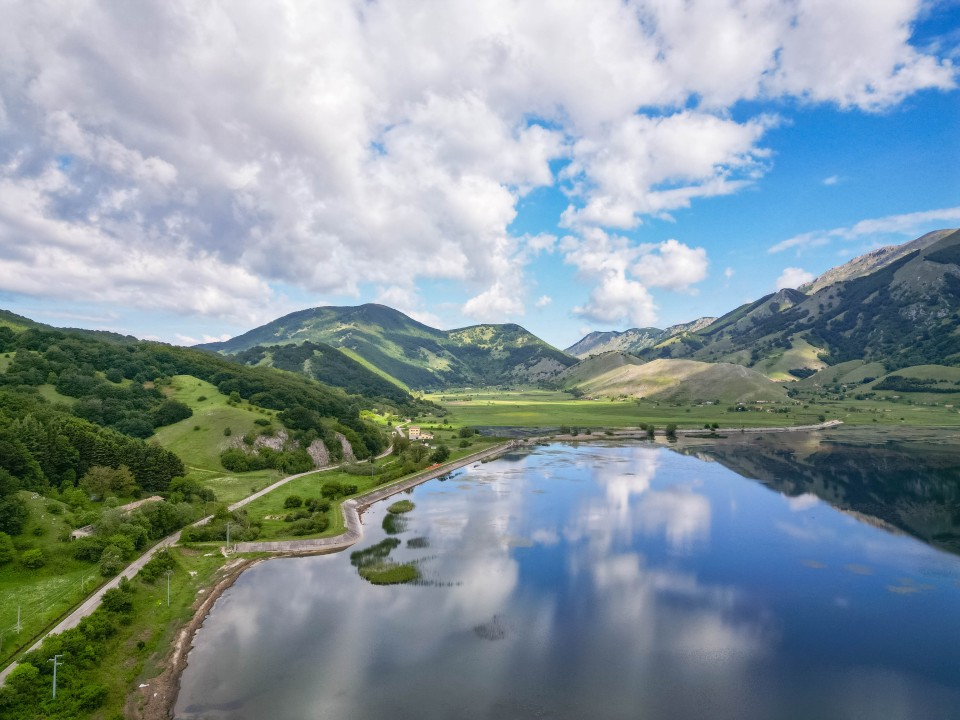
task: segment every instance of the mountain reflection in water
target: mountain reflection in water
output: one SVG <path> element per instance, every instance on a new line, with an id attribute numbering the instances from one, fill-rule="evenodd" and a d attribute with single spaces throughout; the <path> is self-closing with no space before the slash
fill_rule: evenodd
<path id="1" fill-rule="evenodd" d="M 891 531 L 902 531 L 948 552 L 960 555 L 960 430 L 897 429 L 880 432 L 855 429 L 838 429 L 824 432 L 732 436 L 721 441 L 680 449 L 684 453 L 719 462 L 740 475 L 755 480 L 800 502 L 808 495 L 821 499 L 840 510 L 854 514 L 860 520 Z"/>
<path id="2" fill-rule="evenodd" d="M 884 442 L 864 451 L 836 435 L 706 443 L 677 452 L 650 443 L 551 445 L 459 472 L 447 482 L 428 482 L 411 492 L 415 503 L 390 562 L 417 564 L 422 582 L 378 587 L 362 579 L 346 554 L 273 560 L 244 573 L 217 603 L 195 640 L 176 706 L 176 718 L 191 719 L 414 718 L 418 720 L 520 718 L 623 720 L 873 718 L 896 720 L 960 717 L 960 559 L 860 520 L 869 514 L 916 534 L 954 532 L 950 516 L 956 465 L 951 450 Z M 387 502 L 364 514 L 365 538 L 353 550 L 370 548 L 388 537 L 381 527 Z M 837 512 L 818 497 L 829 498 L 846 512 Z"/>

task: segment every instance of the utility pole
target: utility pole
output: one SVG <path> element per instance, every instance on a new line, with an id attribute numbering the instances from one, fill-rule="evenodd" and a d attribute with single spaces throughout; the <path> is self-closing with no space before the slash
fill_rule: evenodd
<path id="1" fill-rule="evenodd" d="M 230 530 L 231 522 L 226 522 L 226 548 L 229 553 L 230 547 Z"/>
<path id="2" fill-rule="evenodd" d="M 57 670 L 58 666 L 64 664 L 58 660 L 63 656 L 60 653 L 49 659 L 49 661 L 53 663 L 54 667 L 53 672 L 53 679 L 52 696 L 54 700 L 56 698 L 57 680 Z"/>
<path id="3" fill-rule="evenodd" d="M 22 606 L 18 605 L 17 622 L 16 627 L 16 631 L 18 635 L 21 631 L 21 607 Z"/>
<path id="4" fill-rule="evenodd" d="M 166 571 L 167 579 L 167 606 L 170 607 L 170 578 L 173 572 L 172 568 Z"/>

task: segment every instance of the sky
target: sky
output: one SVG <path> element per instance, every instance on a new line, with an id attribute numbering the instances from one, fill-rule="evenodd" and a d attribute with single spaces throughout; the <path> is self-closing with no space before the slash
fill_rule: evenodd
<path id="1" fill-rule="evenodd" d="M 227 339 L 298 308 L 383 302 L 437 328 L 451 328 L 483 322 L 517 322 L 562 349 L 592 330 L 660 327 L 724 313 L 781 287 L 794 287 L 866 251 L 960 224 L 960 3 L 956 0 L 559 0 L 547 4 L 521 0 L 373 0 L 266 3 L 240 0 L 48 3 L 0 1 L 0 307 L 53 325 L 105 329 L 178 344 Z"/>

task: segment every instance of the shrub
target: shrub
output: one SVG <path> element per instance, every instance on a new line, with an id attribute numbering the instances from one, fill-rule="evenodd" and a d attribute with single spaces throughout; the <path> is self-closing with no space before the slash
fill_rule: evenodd
<path id="1" fill-rule="evenodd" d="M 110 612 L 119 613 L 129 612 L 133 607 L 133 601 L 130 593 L 118 588 L 113 588 L 106 591 L 102 597 L 102 603 L 105 609 Z"/>
<path id="2" fill-rule="evenodd" d="M 431 462 L 437 463 L 441 463 L 448 459 L 450 455 L 450 450 L 445 444 L 439 444 L 430 457 Z"/>
<path id="3" fill-rule="evenodd" d="M 335 499 L 344 493 L 342 485 L 336 481 L 331 481 L 323 484 L 321 488 L 321 494 L 324 498 Z"/>
<path id="4" fill-rule="evenodd" d="M 308 510 L 312 512 L 319 512 L 321 513 L 329 511 L 331 506 L 329 502 L 318 498 L 308 498 L 305 504 Z"/>
<path id="5" fill-rule="evenodd" d="M 29 509 L 27 504 L 22 498 L 17 495 L 10 495 L 0 501 L 0 532 L 4 532 L 12 536 L 18 535 L 22 532 L 23 528 L 29 516 Z"/>
<path id="6" fill-rule="evenodd" d="M 232 435 L 232 431 L 230 427 L 229 426 L 224 428 L 223 433 L 224 436 L 230 436 Z"/>
<path id="7" fill-rule="evenodd" d="M 5 533 L 0 532 L 0 565 L 2 565 L 13 561 L 16 555 L 15 548 L 11 537 Z"/>
<path id="8" fill-rule="evenodd" d="M 142 568 L 138 574 L 139 579 L 144 582 L 152 583 L 168 570 L 174 569 L 176 565 L 174 558 L 165 548 L 156 553 L 146 565 Z"/>
<path id="9" fill-rule="evenodd" d="M 100 560 L 100 573 L 105 577 L 116 575 L 124 566 L 122 550 L 112 545 L 107 545 L 102 552 Z"/>
<path id="10" fill-rule="evenodd" d="M 301 507 L 303 505 L 303 501 L 301 497 L 296 495 L 289 495 L 284 501 L 283 506 L 288 509 Z"/>
<path id="11" fill-rule="evenodd" d="M 23 552 L 21 556 L 21 563 L 26 567 L 30 569 L 39 569 L 45 565 L 45 558 L 42 550 L 38 548 L 33 548 Z"/>
<path id="12" fill-rule="evenodd" d="M 290 533 L 295 536 L 299 536 L 323 532 L 328 527 L 329 523 L 328 519 L 324 517 L 313 517 L 315 518 L 297 520 L 290 527 Z"/>

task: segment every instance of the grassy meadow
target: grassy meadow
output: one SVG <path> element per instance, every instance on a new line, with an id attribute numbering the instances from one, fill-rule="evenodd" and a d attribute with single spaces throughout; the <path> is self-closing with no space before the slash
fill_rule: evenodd
<path id="1" fill-rule="evenodd" d="M 574 399 L 569 394 L 555 391 L 524 390 L 520 391 L 487 391 L 435 394 L 427 397 L 441 405 L 448 414 L 444 418 L 454 425 L 485 427 L 557 427 L 563 425 L 585 429 L 636 427 L 642 424 L 666 425 L 675 424 L 680 428 L 697 429 L 708 423 L 717 423 L 722 427 L 770 427 L 815 424 L 824 419 L 838 419 L 852 425 L 960 425 L 960 415 L 947 396 L 932 399 L 930 404 L 909 403 L 905 398 L 895 401 L 842 399 L 803 397 L 788 402 L 748 405 L 749 411 L 735 412 L 727 405 L 679 405 L 631 399 L 595 400 Z M 427 422 L 438 422 L 441 418 L 427 418 Z"/>
<path id="2" fill-rule="evenodd" d="M 187 477 L 194 479 L 215 492 L 218 501 L 232 503 L 281 478 L 277 471 L 267 470 L 236 474 L 227 472 L 220 463 L 220 453 L 230 445 L 231 441 L 259 428 L 254 421 L 259 418 L 273 418 L 274 413 L 243 402 L 233 405 L 228 402 L 229 398 L 219 393 L 215 386 L 191 376 L 173 376 L 167 391 L 169 396 L 186 404 L 193 410 L 193 416 L 158 430 L 154 437 L 162 446 L 177 454 L 183 461 L 187 469 Z M 230 435 L 224 434 L 229 427 Z"/>
<path id="3" fill-rule="evenodd" d="M 32 643 L 31 639 L 53 623 L 106 580 L 101 576 L 97 565 L 75 559 L 70 545 L 60 538 L 72 529 L 62 518 L 67 508 L 63 504 L 26 491 L 20 491 L 29 506 L 30 516 L 24 533 L 14 538 L 14 543 L 19 559 L 27 550 L 38 549 L 43 553 L 44 563 L 42 567 L 32 569 L 24 566 L 20 560 L 0 565 L 0 666 L 5 665 L 23 645 Z M 18 634 L 16 628 L 18 606 L 21 611 L 21 628 Z M 50 513 L 48 507 L 59 506 L 61 513 Z"/>

